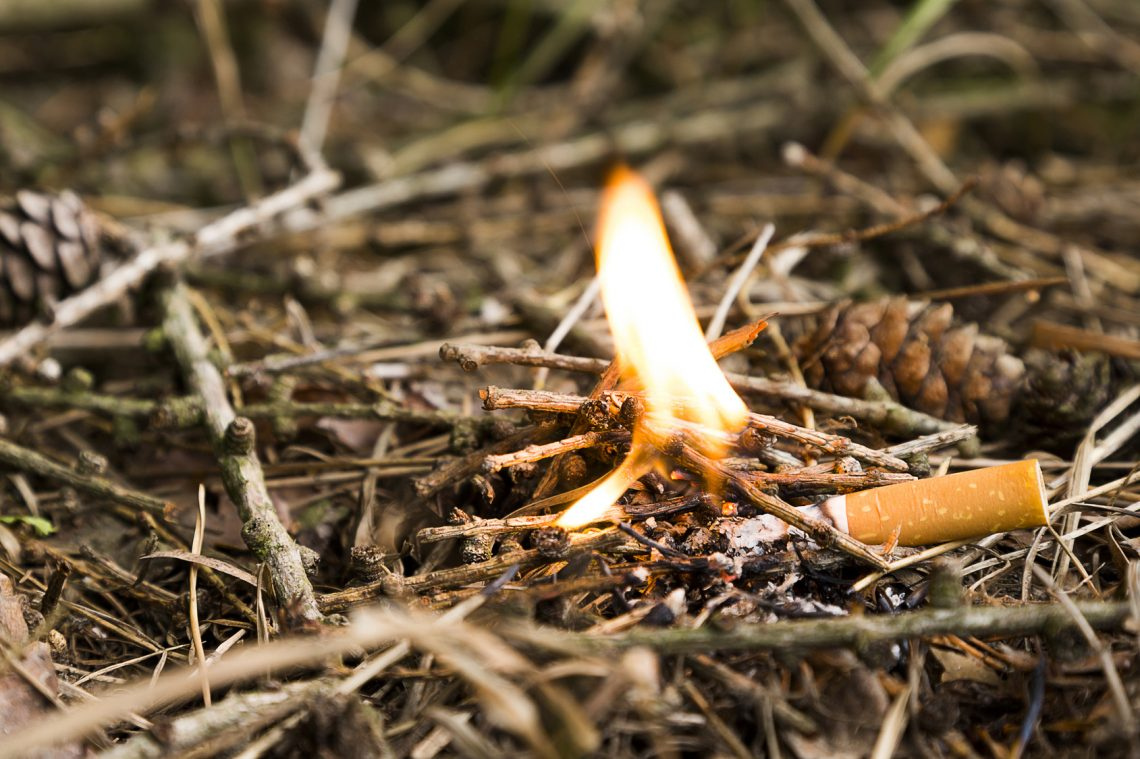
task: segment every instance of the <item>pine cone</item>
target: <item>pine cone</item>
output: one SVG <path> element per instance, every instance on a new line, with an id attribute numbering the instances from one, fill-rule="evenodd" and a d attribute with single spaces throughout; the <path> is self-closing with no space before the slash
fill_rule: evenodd
<path id="1" fill-rule="evenodd" d="M 1039 446 L 1054 448 L 1063 448 L 1083 437 L 1091 420 L 1117 393 L 1119 383 L 1113 374 L 1109 359 L 1101 353 L 1081 353 L 1071 350 L 1055 352 L 1032 348 L 1025 355 L 1028 377 L 1019 399 L 1018 417 L 1024 421 L 1023 436 L 1036 440 Z"/>
<path id="2" fill-rule="evenodd" d="M 49 313 L 57 301 L 88 286 L 97 278 L 102 254 L 98 225 L 93 215 L 74 192 L 68 191 L 53 195 L 22 189 L 12 201 L 0 207 L 0 326 L 21 326 L 44 312 Z"/>
<path id="3" fill-rule="evenodd" d="M 952 327 L 953 308 L 948 304 L 912 305 L 903 297 L 867 303 L 841 304 L 825 313 L 814 333 L 799 341 L 796 347 L 808 382 L 814 386 L 848 396 L 871 398 L 884 393 L 912 408 L 946 420 L 994 425 L 1007 420 L 1026 373 L 1023 361 L 1007 353 L 1007 344 L 999 338 L 979 334 L 975 324 Z"/>

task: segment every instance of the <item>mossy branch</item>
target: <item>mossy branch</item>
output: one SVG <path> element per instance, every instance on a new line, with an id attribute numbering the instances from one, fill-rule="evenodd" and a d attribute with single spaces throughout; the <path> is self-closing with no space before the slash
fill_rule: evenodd
<path id="1" fill-rule="evenodd" d="M 1050 636 L 1075 625 L 1070 613 L 1058 604 L 1032 604 L 1021 606 L 971 606 L 949 609 L 932 609 L 889 615 L 861 615 L 838 618 L 792 620 L 758 624 L 741 624 L 724 628 L 712 624 L 698 628 L 638 629 L 615 635 L 585 636 L 544 628 L 522 633 L 528 640 L 564 651 L 573 650 L 594 653 L 645 646 L 663 653 L 686 654 L 733 650 L 741 651 L 760 650 L 799 651 L 809 649 L 853 647 L 857 649 L 871 643 L 940 635 L 1014 637 L 1040 634 Z M 1132 616 L 1129 602 L 1089 602 L 1075 605 L 1094 629 L 1118 629 Z"/>
<path id="2" fill-rule="evenodd" d="M 206 426 L 220 466 L 223 483 L 243 522 L 242 535 L 247 545 L 260 560 L 268 563 L 276 596 L 294 627 L 309 624 L 322 620 L 312 587 L 305 572 L 300 549 L 280 521 L 266 486 L 263 472 L 256 453 L 253 424 L 248 418 L 238 417 L 228 399 L 223 378 L 210 359 L 207 343 L 197 324 L 185 285 L 178 283 L 164 295 L 165 316 L 163 327 L 184 374 L 187 384 L 202 401 Z"/>
<path id="3" fill-rule="evenodd" d="M 0 438 L 0 463 L 68 485 L 79 491 L 102 497 L 164 518 L 172 503 L 119 485 L 107 479 L 70 468 L 33 451 L 6 440 Z"/>

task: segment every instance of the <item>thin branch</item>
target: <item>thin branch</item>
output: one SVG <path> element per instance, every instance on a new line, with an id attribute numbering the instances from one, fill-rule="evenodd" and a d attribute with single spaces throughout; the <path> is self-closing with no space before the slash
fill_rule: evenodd
<path id="1" fill-rule="evenodd" d="M 722 626 L 712 625 L 696 628 L 679 627 L 656 630 L 644 627 L 618 634 L 585 636 L 544 627 L 527 629 L 518 627 L 504 633 L 535 647 L 561 651 L 599 653 L 644 646 L 662 653 L 675 654 L 762 650 L 799 651 L 821 648 L 845 648 L 863 646 L 877 642 L 950 634 L 961 636 L 1010 637 L 1043 634 L 1072 627 L 1074 623 L 1066 610 L 1058 604 L 1034 604 L 1022 606 L 971 606 L 955 609 L 934 609 L 888 615 L 861 614 L 845 617 Z M 1130 617 L 1130 604 L 1126 602 L 1093 602 L 1075 605 L 1093 629 L 1119 629 Z"/>
<path id="2" fill-rule="evenodd" d="M 333 0 L 328 9 L 322 43 L 315 68 L 313 84 L 304 114 L 298 142 L 299 149 L 311 158 L 321 154 L 350 37 L 358 0 Z"/>
<path id="3" fill-rule="evenodd" d="M 256 452 L 253 423 L 247 418 L 237 416 L 227 397 L 223 378 L 209 358 L 207 343 L 196 322 L 185 285 L 178 284 L 165 294 L 164 331 L 178 359 L 188 384 L 202 399 L 206 425 L 220 466 L 223 483 L 243 522 L 242 537 L 258 559 L 268 564 L 277 599 L 294 625 L 301 626 L 319 622 L 322 618 L 302 561 L 300 550 L 278 518 L 276 508 L 266 488 L 264 476 Z"/>
<path id="4" fill-rule="evenodd" d="M 1045 584 L 1098 657 L 1121 725 L 1128 734 L 1135 734 L 1137 721 L 1130 700 L 1113 659 L 1111 650 L 1100 641 L 1086 616 L 1074 601 L 1060 588 L 1056 584 L 1051 576 L 1039 566 L 1032 565 L 1034 575 Z"/>
<path id="5" fill-rule="evenodd" d="M 849 455 L 866 462 L 895 471 L 905 472 L 910 468 L 904 460 L 885 452 L 869 448 L 844 437 L 807 429 L 768 415 L 749 413 L 749 426 L 772 433 L 776 435 L 838 456 Z M 543 391 L 486 386 L 480 390 L 484 410 L 498 410 L 512 408 L 520 408 L 566 414 L 576 414 L 587 399 L 580 396 Z M 616 408 L 633 393 L 606 393 L 602 395 Z"/>
<path id="6" fill-rule="evenodd" d="M 498 519 L 476 519 L 460 524 L 424 528 L 417 533 L 416 538 L 420 543 L 431 543 L 451 539 L 479 536 L 494 536 L 540 529 L 551 525 L 559 519 L 560 513 L 528 516 L 515 516 Z M 669 515 L 695 508 L 702 503 L 705 495 L 673 497 L 662 502 L 613 507 L 605 516 L 599 518 L 599 522 L 611 521 L 631 517 L 639 519 Z"/>
<path id="7" fill-rule="evenodd" d="M 771 224 L 767 224 L 761 231 L 745 259 L 733 275 L 705 331 L 705 339 L 711 341 L 720 336 L 733 302 L 737 297 L 755 268 L 759 263 L 775 231 L 775 227 Z"/>
<path id="8" fill-rule="evenodd" d="M 0 462 L 19 470 L 35 474 L 70 486 L 79 491 L 102 497 L 163 518 L 174 508 L 172 503 L 124 487 L 104 478 L 83 473 L 58 463 L 36 452 L 0 438 Z"/>
<path id="9" fill-rule="evenodd" d="M 628 442 L 630 435 L 629 431 L 624 429 L 592 431 L 540 445 L 531 445 L 520 450 L 502 454 L 486 455 L 483 465 L 484 471 L 491 473 L 520 464 L 537 462 L 564 453 L 610 443 Z"/>
<path id="10" fill-rule="evenodd" d="M 674 455 L 681 463 L 694 471 L 702 473 L 714 481 L 728 482 L 756 507 L 780 519 L 803 532 L 822 546 L 832 546 L 868 564 L 883 569 L 890 565 L 884 557 L 866 545 L 823 520 L 815 519 L 777 497 L 762 490 L 742 473 L 728 468 L 721 462 L 703 455 L 692 446 L 683 442 L 679 445 L 658 435 L 655 430 L 645 427 L 656 446 L 668 455 Z"/>
<path id="11" fill-rule="evenodd" d="M 906 407 L 894 401 L 871 401 L 837 395 L 799 386 L 795 383 L 729 372 L 725 372 L 729 381 L 736 390 L 807 405 L 818 411 L 857 419 L 897 435 L 923 435 L 948 431 L 958 428 L 955 424 Z M 543 367 L 596 374 L 604 372 L 611 362 L 604 359 L 573 356 L 523 348 L 446 343 L 439 349 L 442 360 L 454 361 L 466 371 L 473 371 L 484 365 L 504 363 L 514 365 Z M 715 342 L 728 341 L 740 330 L 723 335 Z"/>

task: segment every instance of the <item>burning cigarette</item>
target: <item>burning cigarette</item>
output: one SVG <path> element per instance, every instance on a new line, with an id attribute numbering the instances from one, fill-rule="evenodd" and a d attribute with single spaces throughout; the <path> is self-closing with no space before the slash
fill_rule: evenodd
<path id="1" fill-rule="evenodd" d="M 1047 521 L 1047 497 L 1039 463 L 1034 458 L 1009 464 L 962 472 L 951 475 L 907 482 L 828 498 L 820 507 L 821 515 L 833 522 L 836 527 L 863 542 L 871 544 L 885 543 L 898 530 L 898 544 L 905 546 L 926 545 L 1045 525 Z"/>

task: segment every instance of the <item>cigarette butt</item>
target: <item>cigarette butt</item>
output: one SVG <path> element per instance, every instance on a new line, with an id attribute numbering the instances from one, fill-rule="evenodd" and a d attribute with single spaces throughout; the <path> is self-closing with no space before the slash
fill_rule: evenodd
<path id="1" fill-rule="evenodd" d="M 863 542 L 873 544 L 886 542 L 898 528 L 898 545 L 909 546 L 926 545 L 1045 525 L 1047 521 L 1047 497 L 1038 460 L 1030 459 L 1013 463 L 887 486 L 829 498 L 822 506 L 822 510 L 841 529 Z"/>

